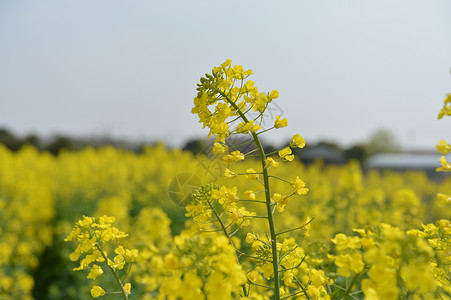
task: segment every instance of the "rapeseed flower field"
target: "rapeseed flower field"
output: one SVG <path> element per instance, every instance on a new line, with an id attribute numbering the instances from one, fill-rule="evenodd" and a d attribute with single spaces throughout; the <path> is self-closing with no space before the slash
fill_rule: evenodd
<path id="1" fill-rule="evenodd" d="M 357 161 L 339 166 L 327 166 L 319 162 L 306 166 L 294 158 L 293 149 L 306 146 L 301 134 L 295 133 L 289 144 L 271 153 L 264 152 L 259 135 L 269 130 L 288 130 L 289 121 L 280 116 L 266 129 L 262 124 L 266 108 L 279 98 L 279 92 L 260 93 L 249 78 L 253 73 L 227 61 L 200 80 L 192 111 L 215 140 L 212 144 L 212 155 L 196 155 L 160 145 L 147 148 L 141 153 L 106 147 L 63 152 L 56 157 L 28 146 L 15 153 L 0 145 L 0 299 L 85 299 L 89 298 L 124 299 L 450 299 L 451 226 L 450 211 L 451 178 L 433 182 L 422 172 L 364 171 Z M 248 136 L 255 148 L 243 153 L 227 140 L 234 135 Z M 451 148 L 444 140 L 439 142 L 438 150 L 446 155 Z M 444 157 L 437 167 L 442 171 L 451 170 Z M 449 115 L 448 105 L 451 101 L 449 96 L 439 116 Z M 219 173 L 212 165 L 220 165 Z"/>

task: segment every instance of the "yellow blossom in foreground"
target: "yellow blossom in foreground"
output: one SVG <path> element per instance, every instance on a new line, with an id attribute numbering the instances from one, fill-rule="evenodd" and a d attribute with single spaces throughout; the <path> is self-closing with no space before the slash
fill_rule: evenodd
<path id="1" fill-rule="evenodd" d="M 297 176 L 296 175 L 296 179 L 290 182 L 290 184 L 294 189 L 293 193 L 299 195 L 304 195 L 308 193 L 309 189 L 307 188 L 305 188 L 305 183 Z"/>
<path id="2" fill-rule="evenodd" d="M 272 157 L 267 157 L 266 160 L 266 165 L 267 169 L 269 167 L 275 167 L 279 166 L 279 163 L 275 161 Z"/>
<path id="3" fill-rule="evenodd" d="M 233 222 L 237 222 L 239 227 L 248 226 L 250 223 L 250 219 L 251 217 L 256 215 L 256 213 L 247 211 L 244 207 L 232 207 L 229 212 L 229 216 L 230 218 Z"/>
<path id="4" fill-rule="evenodd" d="M 259 174 L 257 174 L 255 170 L 252 168 L 250 168 L 246 170 L 246 173 L 249 173 L 245 175 L 247 179 L 251 180 L 255 180 L 259 178 Z"/>
<path id="5" fill-rule="evenodd" d="M 335 263 L 338 267 L 338 270 L 337 270 L 339 274 L 345 277 L 349 277 L 352 271 L 353 272 L 358 273 L 362 271 L 364 267 L 364 264 L 362 260 L 362 256 L 358 253 L 354 253 L 351 255 L 348 254 L 344 255 L 340 255 L 335 258 Z"/>
<path id="6" fill-rule="evenodd" d="M 288 147 L 286 147 L 278 152 L 279 156 L 285 161 L 293 161 L 294 157 L 294 155 L 292 155 L 292 150 Z"/>
<path id="7" fill-rule="evenodd" d="M 225 153 L 228 149 L 227 145 L 217 142 L 215 142 L 212 148 L 213 155 L 214 154 L 220 154 Z"/>
<path id="8" fill-rule="evenodd" d="M 345 235 L 341 233 L 337 234 L 336 234 L 334 238 L 330 240 L 335 244 L 336 244 L 336 249 L 339 251 L 346 249 L 357 249 L 361 247 L 360 237 L 348 237 Z"/>
<path id="9" fill-rule="evenodd" d="M 362 280 L 362 290 L 365 296 L 365 299 L 374 300 L 380 300 L 380 298 L 378 296 L 375 285 L 371 280 L 365 278 L 365 279 Z"/>
<path id="10" fill-rule="evenodd" d="M 230 154 L 223 157 L 224 162 L 229 163 L 231 163 L 241 161 L 245 159 L 245 156 L 241 152 L 237 150 L 238 151 L 234 151 Z"/>
<path id="11" fill-rule="evenodd" d="M 124 290 L 127 295 L 131 294 L 131 283 L 126 283 L 124 286 Z"/>
<path id="12" fill-rule="evenodd" d="M 437 199 L 441 202 L 439 203 L 444 206 L 445 205 L 451 203 L 451 196 L 441 193 L 439 193 L 436 195 Z"/>
<path id="13" fill-rule="evenodd" d="M 304 230 L 304 234 L 306 237 L 310 236 L 309 231 L 310 233 L 311 227 L 311 223 L 312 219 L 309 217 L 307 217 L 306 220 L 302 226 L 302 230 Z"/>
<path id="14" fill-rule="evenodd" d="M 227 168 L 225 168 L 223 172 L 224 176 L 226 176 L 228 178 L 233 178 L 237 176 L 237 173 Z"/>
<path id="15" fill-rule="evenodd" d="M 451 109 L 450 105 L 451 101 L 451 93 L 447 95 L 444 101 L 444 105 L 442 109 L 440 111 L 438 117 L 438 119 L 442 119 L 444 115 L 449 116 L 451 115 Z"/>
<path id="16" fill-rule="evenodd" d="M 81 227 L 88 227 L 90 225 L 94 222 L 94 218 L 85 216 L 83 216 L 83 219 L 78 221 L 77 224 Z"/>
<path id="17" fill-rule="evenodd" d="M 369 249 L 373 247 L 375 245 L 375 241 L 371 238 L 364 237 L 360 239 L 361 246 L 365 249 Z"/>
<path id="18" fill-rule="evenodd" d="M 237 133 L 242 133 L 246 134 L 250 132 L 254 133 L 255 132 L 261 129 L 261 126 L 257 124 L 254 124 L 254 120 L 250 120 L 249 122 L 241 122 L 238 126 L 236 130 Z"/>
<path id="19" fill-rule="evenodd" d="M 440 161 L 441 165 L 442 166 L 436 169 L 437 172 L 444 171 L 446 172 L 451 171 L 451 163 L 447 161 L 446 157 L 444 156 L 442 156 L 439 161 Z"/>
<path id="20" fill-rule="evenodd" d="M 286 195 L 282 196 L 281 194 L 275 193 L 273 195 L 273 201 L 277 203 L 276 205 L 278 212 L 283 212 L 285 207 L 287 204 L 289 200 L 289 199 Z"/>
<path id="21" fill-rule="evenodd" d="M 255 200 L 256 198 L 256 196 L 254 192 L 250 190 L 248 190 L 244 192 L 244 197 L 249 200 Z"/>
<path id="22" fill-rule="evenodd" d="M 255 235 L 251 233 L 247 233 L 246 237 L 245 239 L 247 243 L 252 244 L 253 242 L 258 240 L 258 235 Z"/>
<path id="23" fill-rule="evenodd" d="M 400 274 L 404 281 L 406 285 L 407 289 L 413 291 L 419 289 L 421 293 L 425 293 L 433 291 L 437 286 L 438 283 L 435 281 L 433 273 L 431 269 L 431 265 L 428 263 L 417 264 L 413 264 L 405 265 L 400 269 Z"/>
<path id="24" fill-rule="evenodd" d="M 125 251 L 125 255 L 128 260 L 132 262 L 134 262 L 138 256 L 138 250 L 136 249 L 126 249 Z"/>
<path id="25" fill-rule="evenodd" d="M 212 189 L 211 194 L 212 198 L 217 199 L 220 204 L 225 205 L 223 204 L 228 205 L 232 203 L 237 202 L 239 201 L 239 197 L 237 195 L 237 189 L 236 187 L 230 188 L 224 187 L 226 186 L 221 186 L 220 190 Z"/>
<path id="26" fill-rule="evenodd" d="M 104 290 L 99 286 L 93 286 L 93 288 L 91 290 L 91 294 L 93 298 L 98 298 L 96 297 L 104 296 L 105 294 L 105 290 Z"/>
<path id="27" fill-rule="evenodd" d="M 310 274 L 310 278 L 312 282 L 313 285 L 317 287 L 320 287 L 327 283 L 327 278 L 323 270 L 320 270 L 312 269 Z"/>
<path id="28" fill-rule="evenodd" d="M 441 140 L 440 139 L 439 144 L 436 145 L 437 151 L 444 155 L 447 155 L 451 150 L 451 145 L 447 144 L 445 140 Z"/>
<path id="29" fill-rule="evenodd" d="M 305 147 L 305 141 L 303 137 L 298 134 L 297 134 L 293 136 L 290 142 L 290 146 L 294 148 L 294 147 L 303 148 Z"/>
<path id="30" fill-rule="evenodd" d="M 248 122 L 249 126 L 249 131 L 254 133 L 255 132 L 256 132 L 261 129 L 261 126 L 257 124 L 254 124 L 254 121 L 252 120 Z"/>
<path id="31" fill-rule="evenodd" d="M 123 256 L 119 254 L 120 255 L 118 255 L 114 257 L 114 261 L 111 261 L 109 258 L 107 262 L 109 266 L 115 269 L 121 270 L 123 269 L 125 264 L 125 260 L 124 256 Z"/>
<path id="32" fill-rule="evenodd" d="M 244 85 L 243 87 L 245 92 L 246 92 L 250 93 L 248 92 L 256 91 L 257 89 L 258 88 L 254 86 L 254 81 L 250 80 L 248 80 Z"/>
<path id="33" fill-rule="evenodd" d="M 279 118 L 282 116 L 277 115 L 276 118 L 276 122 L 275 120 L 274 126 L 275 128 L 279 128 L 286 127 L 288 124 L 288 120 L 286 118 L 282 119 Z"/>
<path id="34" fill-rule="evenodd" d="M 87 277 L 87 278 L 92 279 L 96 279 L 99 275 L 103 274 L 103 269 L 99 266 L 95 264 L 91 267 L 91 270 Z"/>

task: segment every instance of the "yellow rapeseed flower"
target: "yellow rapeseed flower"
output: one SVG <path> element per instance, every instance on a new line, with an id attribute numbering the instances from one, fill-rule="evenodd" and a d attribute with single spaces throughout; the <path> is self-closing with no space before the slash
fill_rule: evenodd
<path id="1" fill-rule="evenodd" d="M 444 156 L 442 156 L 439 161 L 441 163 L 441 167 L 437 168 L 436 171 L 438 172 L 442 171 L 447 172 L 451 171 L 451 163 L 447 161 L 446 157 Z"/>
<path id="2" fill-rule="evenodd" d="M 297 134 L 293 136 L 290 142 L 290 146 L 294 148 L 294 147 L 303 148 L 305 147 L 305 141 L 303 137 L 301 135 Z"/>
<path id="3" fill-rule="evenodd" d="M 247 199 L 251 200 L 255 200 L 256 198 L 256 196 L 254 192 L 250 190 L 248 190 L 244 192 L 244 197 Z"/>
<path id="4" fill-rule="evenodd" d="M 447 144 L 445 140 L 441 140 L 440 139 L 439 144 L 436 145 L 437 151 L 444 155 L 447 155 L 451 150 L 451 145 Z"/>
<path id="5" fill-rule="evenodd" d="M 275 193 L 274 192 L 273 198 L 274 196 L 274 200 L 278 203 L 276 205 L 278 212 L 283 212 L 285 207 L 288 203 L 289 199 L 288 196 L 284 195 L 283 196 L 279 194 Z"/>
<path id="6" fill-rule="evenodd" d="M 131 294 L 131 283 L 126 283 L 123 288 L 124 288 L 124 290 L 127 295 Z"/>
<path id="7" fill-rule="evenodd" d="M 277 99 L 279 97 L 279 93 L 278 90 L 273 90 L 270 94 L 270 98 L 275 99 Z"/>
<path id="8" fill-rule="evenodd" d="M 237 173 L 227 168 L 224 168 L 223 174 L 228 178 L 233 178 L 237 176 Z"/>
<path id="9" fill-rule="evenodd" d="M 285 161 L 293 161 L 294 157 L 294 155 L 292 155 L 292 151 L 291 148 L 287 147 L 278 152 L 279 156 Z"/>
<path id="10" fill-rule="evenodd" d="M 96 297 L 104 296 L 105 294 L 105 290 L 103 289 L 99 286 L 93 286 L 93 288 L 91 290 L 91 294 L 93 298 L 98 298 Z"/>
<path id="11" fill-rule="evenodd" d="M 227 163 L 231 163 L 241 161 L 245 159 L 245 158 L 244 154 L 237 150 L 238 151 L 234 151 L 230 154 L 223 157 L 223 161 Z"/>
<path id="12" fill-rule="evenodd" d="M 294 189 L 293 193 L 299 195 L 304 195 L 308 193 L 309 189 L 307 188 L 305 188 L 305 183 L 297 176 L 296 175 L 296 179 L 290 182 L 290 184 Z"/>
<path id="13" fill-rule="evenodd" d="M 245 175 L 247 179 L 251 180 L 255 180 L 259 178 L 259 174 L 257 174 L 255 170 L 252 168 L 250 168 L 246 170 L 246 173 L 248 174 Z"/>
<path id="14" fill-rule="evenodd" d="M 251 233 L 247 233 L 246 237 L 245 239 L 247 243 L 252 244 L 253 242 L 258 240 L 258 235 L 253 234 Z"/>
<path id="15" fill-rule="evenodd" d="M 103 274 L 103 269 L 99 266 L 95 264 L 91 267 L 91 270 L 87 277 L 87 278 L 95 280 L 93 279 L 95 279 L 102 274 Z"/>
<path id="16" fill-rule="evenodd" d="M 220 154 L 225 153 L 228 149 L 227 145 L 217 142 L 215 142 L 212 148 L 213 155 L 214 154 Z"/>
<path id="17" fill-rule="evenodd" d="M 279 163 L 275 161 L 272 157 L 267 157 L 266 160 L 266 168 L 272 167 L 276 167 L 280 164 Z"/>
<path id="18" fill-rule="evenodd" d="M 277 115 L 276 118 L 276 122 L 275 120 L 274 126 L 275 128 L 279 128 L 286 127 L 288 124 L 288 120 L 285 118 L 280 120 L 280 117 L 282 116 Z"/>
<path id="19" fill-rule="evenodd" d="M 335 236 L 331 241 L 336 245 L 336 249 L 339 251 L 346 249 L 357 249 L 361 247 L 360 237 L 349 237 L 342 233 L 339 233 L 335 235 Z"/>
<path id="20" fill-rule="evenodd" d="M 341 275 L 345 277 L 349 277 L 352 271 L 353 272 L 358 273 L 362 271 L 364 267 L 364 265 L 361 254 L 359 253 L 354 253 L 351 255 L 348 254 L 344 255 L 340 255 L 335 258 L 335 263 L 338 267 L 338 268 L 337 272 Z"/>

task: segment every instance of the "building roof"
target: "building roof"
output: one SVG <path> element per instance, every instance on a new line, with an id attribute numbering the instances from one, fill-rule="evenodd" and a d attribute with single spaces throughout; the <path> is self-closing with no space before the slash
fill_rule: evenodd
<path id="1" fill-rule="evenodd" d="M 384 153 L 382 154 L 376 154 L 368 158 L 365 164 L 366 168 L 389 169 L 434 169 L 438 168 L 440 164 L 439 160 L 442 155 L 438 153 L 418 154 L 403 153 L 395 154 Z"/>

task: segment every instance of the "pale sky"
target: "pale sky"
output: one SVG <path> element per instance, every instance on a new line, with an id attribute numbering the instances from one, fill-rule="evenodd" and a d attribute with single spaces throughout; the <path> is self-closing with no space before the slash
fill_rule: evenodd
<path id="1" fill-rule="evenodd" d="M 207 135 L 191 111 L 196 84 L 201 76 L 228 58 L 254 71 L 253 79 L 260 91 L 279 90 L 280 98 L 275 101 L 289 122 L 288 127 L 267 135 L 267 140 L 277 144 L 298 133 L 313 143 L 323 139 L 336 142 L 343 146 L 365 141 L 376 129 L 387 128 L 393 132 L 405 148 L 433 148 L 440 138 L 451 140 L 451 119 L 438 121 L 436 117 L 446 94 L 451 92 L 451 1 L 395 0 L 361 1 L 321 0 L 301 1 L 188 1 L 132 1 L 98 0 L 92 1 L 0 0 L 0 127 L 5 127 L 17 134 L 35 133 L 48 136 L 57 133 L 79 136 L 106 134 L 117 138 L 155 140 L 164 140 L 170 145 L 183 145 L 187 139 Z"/>

